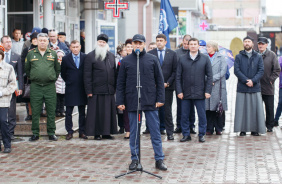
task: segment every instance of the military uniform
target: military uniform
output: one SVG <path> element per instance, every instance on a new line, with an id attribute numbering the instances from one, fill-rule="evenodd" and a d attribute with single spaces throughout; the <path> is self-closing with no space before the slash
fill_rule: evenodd
<path id="1" fill-rule="evenodd" d="M 42 57 L 37 47 L 35 49 L 30 51 L 27 56 L 25 62 L 25 69 L 27 77 L 31 80 L 30 95 L 30 100 L 32 112 L 32 131 L 34 136 L 39 136 L 39 124 L 41 109 L 42 109 L 43 99 L 45 102 L 47 114 L 47 132 L 49 136 L 55 134 L 56 127 L 55 122 L 56 97 L 56 92 L 55 83 L 60 73 L 60 65 L 58 61 L 56 52 L 48 48 Z"/>

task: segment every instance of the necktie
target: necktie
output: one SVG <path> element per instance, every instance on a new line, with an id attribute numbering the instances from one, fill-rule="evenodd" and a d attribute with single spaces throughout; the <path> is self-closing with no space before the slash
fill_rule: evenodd
<path id="1" fill-rule="evenodd" d="M 164 50 L 159 50 L 160 52 L 160 56 L 159 61 L 160 59 L 160 64 L 162 67 L 163 62 L 163 58 L 162 51 Z"/>
<path id="2" fill-rule="evenodd" d="M 75 56 L 75 63 L 77 67 L 78 69 L 79 67 L 79 65 L 78 58 L 79 57 Z"/>
<path id="3" fill-rule="evenodd" d="M 9 53 L 6 52 L 5 55 L 5 62 L 7 63 L 11 62 L 9 60 Z"/>

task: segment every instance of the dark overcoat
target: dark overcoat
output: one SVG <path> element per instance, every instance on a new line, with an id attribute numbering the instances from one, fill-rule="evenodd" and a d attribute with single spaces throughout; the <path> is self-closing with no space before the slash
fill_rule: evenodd
<path id="1" fill-rule="evenodd" d="M 83 79 L 84 73 L 84 61 L 86 56 L 85 54 L 81 52 L 80 55 L 80 59 L 79 68 L 77 68 L 72 56 L 72 53 L 69 54 L 64 57 L 63 56 L 61 67 L 61 75 L 66 84 L 65 95 L 65 106 L 75 106 L 86 105 L 87 103 L 87 97 L 84 86 L 84 77 Z"/>
<path id="2" fill-rule="evenodd" d="M 155 106 L 156 102 L 165 103 L 165 98 L 164 81 L 161 68 L 157 57 L 151 54 L 146 53 L 146 51 L 142 51 L 140 54 L 140 64 L 139 62 L 140 69 L 141 87 L 142 85 L 141 92 L 141 110 L 145 111 L 146 110 L 159 110 Z M 137 56 L 135 52 L 131 52 L 133 53 L 123 58 L 120 68 L 117 82 L 116 105 L 124 105 L 128 111 L 136 111 L 138 102 L 137 85 Z"/>

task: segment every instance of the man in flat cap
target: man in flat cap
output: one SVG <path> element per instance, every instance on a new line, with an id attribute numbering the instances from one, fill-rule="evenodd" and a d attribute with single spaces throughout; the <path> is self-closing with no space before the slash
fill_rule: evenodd
<path id="1" fill-rule="evenodd" d="M 160 131 L 160 124 L 158 114 L 158 108 L 164 105 L 165 99 L 164 79 L 158 58 L 156 56 L 146 53 L 145 48 L 145 36 L 136 33 L 133 38 L 133 49 L 132 53 L 124 58 L 120 67 L 117 84 L 117 92 L 116 96 L 117 102 L 116 101 L 117 107 L 121 110 L 127 109 L 130 123 L 130 140 L 131 158 L 132 162 L 129 166 L 129 170 L 136 170 L 138 165 L 139 155 L 139 142 L 137 134 L 138 130 L 137 121 L 137 116 L 138 100 L 140 100 L 141 106 L 141 111 L 145 112 L 147 126 L 148 126 L 155 155 L 155 168 L 162 170 L 167 170 L 167 166 L 163 163 L 164 155 L 162 148 L 162 141 Z M 141 99 L 138 99 L 138 95 L 136 87 L 137 85 L 137 55 L 139 49 L 140 64 L 139 62 L 140 72 L 140 85 L 142 86 L 140 90 L 141 95 Z"/>
<path id="2" fill-rule="evenodd" d="M 268 44 L 268 39 L 265 37 L 259 37 L 258 40 L 258 46 L 259 52 L 262 56 L 264 64 L 264 74 L 260 81 L 261 83 L 261 88 L 262 98 L 265 104 L 266 120 L 265 124 L 267 129 L 267 132 L 272 132 L 273 126 L 275 126 L 274 121 L 274 84 L 275 80 L 279 77 L 280 71 L 280 67 L 276 54 L 272 51 L 268 49 L 267 50 Z M 275 125 L 278 126 L 278 124 Z"/>
<path id="3" fill-rule="evenodd" d="M 58 38 L 60 42 L 62 42 L 66 44 L 69 49 L 70 47 L 69 41 L 68 43 L 66 40 L 66 33 L 64 32 L 59 32 L 58 34 Z"/>
<path id="4" fill-rule="evenodd" d="M 117 73 L 114 54 L 108 51 L 108 36 L 105 34 L 100 34 L 97 38 L 97 45 L 95 49 L 86 56 L 84 63 L 84 84 L 86 93 L 88 97 L 88 105 L 86 121 L 86 135 L 91 136 L 95 136 L 94 138 L 95 140 L 108 139 L 115 139 L 110 135 L 118 133 L 117 132 L 116 111 L 115 100 L 114 96 L 116 87 L 116 73 Z"/>
<path id="5" fill-rule="evenodd" d="M 266 132 L 265 125 L 265 120 L 262 100 L 261 93 L 261 89 L 260 80 L 264 73 L 264 68 L 262 56 L 260 54 L 253 50 L 253 38 L 246 36 L 243 41 L 244 50 L 240 51 L 240 53 L 236 56 L 234 66 L 234 74 L 238 77 L 237 91 L 235 113 L 234 132 L 240 132 L 240 136 L 246 136 L 246 132 L 251 132 L 251 135 L 258 136 Z"/>

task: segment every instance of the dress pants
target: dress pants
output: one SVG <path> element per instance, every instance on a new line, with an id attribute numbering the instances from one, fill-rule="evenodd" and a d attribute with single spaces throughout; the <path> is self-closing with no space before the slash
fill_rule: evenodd
<path id="1" fill-rule="evenodd" d="M 282 88 L 279 88 L 279 100 L 278 105 L 276 111 L 275 117 L 275 121 L 277 121 L 278 123 L 282 110 Z"/>
<path id="2" fill-rule="evenodd" d="M 197 99 L 191 99 L 185 100 L 186 99 L 182 100 L 182 107 L 181 122 L 182 132 L 183 136 L 190 136 L 190 126 L 189 117 L 191 112 L 191 108 L 195 108 L 190 104 L 194 104 L 196 107 L 198 115 L 199 123 L 199 137 L 204 136 L 206 132 L 206 128 L 207 124 L 205 106 L 205 99 L 195 100 Z"/>
<path id="3" fill-rule="evenodd" d="M 14 135 L 14 130 L 16 126 L 16 96 L 13 92 L 12 96 L 9 109 L 8 110 L 8 117 L 9 131 L 11 136 Z"/>
<path id="4" fill-rule="evenodd" d="M 206 112 L 207 125 L 207 129 L 206 132 L 208 132 L 212 134 L 213 134 L 214 130 L 217 132 L 222 132 L 223 128 L 222 122 L 223 116 L 221 115 L 220 117 L 216 111 L 212 111 L 208 110 Z"/>
<path id="5" fill-rule="evenodd" d="M 2 140 L 5 148 L 11 148 L 11 139 L 9 130 L 8 115 L 8 107 L 0 107 L 0 125 L 2 137 Z M 0 142 L 0 148 L 1 146 L 1 140 Z"/>
<path id="6" fill-rule="evenodd" d="M 177 104 L 177 128 L 181 128 L 181 106 L 182 100 L 177 97 L 177 96 L 176 94 Z M 191 104 L 192 108 L 191 106 L 191 111 L 189 116 L 190 128 L 190 129 L 194 129 L 195 127 L 195 113 L 194 104 Z"/>
<path id="7" fill-rule="evenodd" d="M 262 95 L 262 100 L 264 101 L 265 105 L 266 116 L 266 120 L 265 125 L 266 125 L 267 129 L 272 129 L 274 126 L 274 95 Z"/>
<path id="8" fill-rule="evenodd" d="M 164 159 L 164 155 L 162 149 L 162 144 L 161 135 L 159 129 L 160 124 L 159 122 L 158 111 L 144 111 L 146 118 L 146 122 L 150 132 L 151 138 L 151 140 L 153 147 L 155 155 L 154 157 L 156 161 Z M 139 140 L 138 129 L 137 112 L 135 111 L 130 111 L 132 112 L 128 112 L 130 125 L 130 139 L 131 159 L 134 160 L 138 160 L 139 154 Z"/>
<path id="9" fill-rule="evenodd" d="M 64 113 L 64 109 L 65 99 L 65 94 L 63 94 L 57 93 L 57 100 L 56 109 L 56 113 Z"/>
<path id="10" fill-rule="evenodd" d="M 66 114 L 65 123 L 65 127 L 68 133 L 73 134 L 73 132 L 74 132 L 72 128 L 73 128 L 73 126 L 72 115 L 74 106 L 66 106 Z M 80 105 L 82 106 L 78 106 L 79 118 L 79 133 L 81 134 L 85 134 L 85 107 L 87 106 L 83 105 Z"/>
<path id="11" fill-rule="evenodd" d="M 173 95 L 173 90 L 165 90 L 165 102 L 164 106 L 160 107 L 159 110 L 160 124 L 164 123 L 167 135 L 171 135 L 173 134 L 174 126 L 172 116 L 172 112 L 171 107 L 172 109 Z M 160 127 L 160 130 L 162 130 L 162 127 Z"/>

